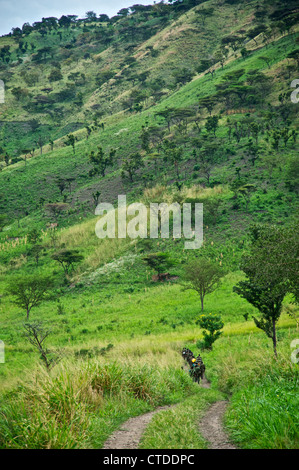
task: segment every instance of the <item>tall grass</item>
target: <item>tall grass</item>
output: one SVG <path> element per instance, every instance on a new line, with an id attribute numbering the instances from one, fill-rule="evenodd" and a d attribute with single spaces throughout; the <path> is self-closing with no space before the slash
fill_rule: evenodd
<path id="1" fill-rule="evenodd" d="M 299 418 L 298 414 L 299 404 L 298 392 L 299 378 L 299 374 L 284 376 L 279 373 L 275 375 L 271 374 L 264 378 L 256 384 L 235 394 L 232 399 L 230 410 L 226 419 L 226 424 L 233 438 L 242 448 L 281 449 L 298 449 L 299 441 Z"/>
<path id="2" fill-rule="evenodd" d="M 290 357 L 290 344 L 296 333 L 294 328 L 288 331 L 279 330 L 278 359 L 274 357 L 271 345 L 268 338 L 262 332 L 252 335 L 226 336 L 216 342 L 214 350 L 204 356 L 207 369 L 207 374 L 212 383 L 223 392 L 231 396 L 231 403 L 226 415 L 225 423 L 232 438 L 240 448 L 285 449 L 298 448 L 299 438 L 299 398 L 298 394 L 299 372 L 298 365 L 291 362 Z"/>
<path id="3" fill-rule="evenodd" d="M 143 193 L 143 200 L 145 203 L 156 202 L 160 202 L 169 203 L 185 201 L 187 199 L 206 199 L 214 197 L 224 196 L 228 194 L 229 190 L 227 186 L 218 185 L 211 188 L 206 188 L 199 184 L 193 184 L 191 187 L 185 186 L 179 191 L 167 186 L 161 184 L 157 184 L 157 185 L 151 188 L 145 189 Z"/>
<path id="4" fill-rule="evenodd" d="M 91 362 L 65 363 L 49 374 L 41 368 L 14 391 L 5 393 L 0 404 L 0 448 L 44 449 L 79 448 L 89 448 L 94 446 L 93 437 L 99 446 L 112 430 L 130 415 L 135 415 L 163 404 L 169 404 L 179 400 L 186 394 L 191 392 L 193 385 L 188 376 L 179 369 L 160 370 L 149 366 L 129 365 L 119 361 L 104 365 L 95 361 Z"/>

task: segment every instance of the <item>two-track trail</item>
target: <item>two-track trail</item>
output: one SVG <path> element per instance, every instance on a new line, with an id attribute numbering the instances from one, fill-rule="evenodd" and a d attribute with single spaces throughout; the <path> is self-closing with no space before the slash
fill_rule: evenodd
<path id="1" fill-rule="evenodd" d="M 154 415 L 164 410 L 170 409 L 170 406 L 156 408 L 156 410 L 137 417 L 131 418 L 123 424 L 121 428 L 112 434 L 105 443 L 103 449 L 138 449 L 142 436 Z M 208 442 L 208 449 L 237 449 L 229 441 L 227 436 L 224 431 L 222 425 L 223 417 L 227 405 L 227 401 L 218 401 L 210 407 L 199 424 L 199 430 L 202 435 Z M 201 382 L 201 387 L 208 388 L 211 386 L 205 377 Z"/>
<path id="2" fill-rule="evenodd" d="M 234 445 L 230 443 L 228 437 L 224 431 L 223 426 L 223 419 L 228 403 L 227 401 L 217 401 L 210 407 L 204 416 L 199 425 L 199 430 L 202 435 L 208 443 L 208 449 L 237 449 Z M 210 388 L 210 384 L 205 377 L 201 382 L 201 387 L 206 388 Z"/>
<path id="3" fill-rule="evenodd" d="M 228 402 L 224 401 L 218 401 L 213 404 L 208 410 L 201 421 L 199 427 L 200 432 L 205 439 L 208 443 L 208 449 L 237 449 L 233 444 L 231 444 L 226 434 L 223 429 L 222 421 Z"/>
<path id="4" fill-rule="evenodd" d="M 139 443 L 144 432 L 154 415 L 161 411 L 166 410 L 170 408 L 168 405 L 164 407 L 160 407 L 153 411 L 137 417 L 131 418 L 123 424 L 121 428 L 111 435 L 104 445 L 103 449 L 138 449 Z"/>

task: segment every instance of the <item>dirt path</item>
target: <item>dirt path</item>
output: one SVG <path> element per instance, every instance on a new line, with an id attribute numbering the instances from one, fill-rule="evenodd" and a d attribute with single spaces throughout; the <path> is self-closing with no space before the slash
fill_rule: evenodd
<path id="1" fill-rule="evenodd" d="M 208 444 L 209 449 L 235 449 L 237 448 L 230 443 L 228 438 L 223 429 L 223 425 L 222 424 L 224 415 L 228 402 L 226 401 L 218 401 L 211 406 L 203 418 L 199 425 L 199 429 L 204 438 L 208 441 L 209 445 Z M 199 385 L 204 388 L 210 388 L 210 383 L 205 376 Z"/>
<path id="2" fill-rule="evenodd" d="M 199 429 L 204 438 L 208 441 L 209 445 L 208 444 L 209 449 L 235 449 L 237 448 L 230 443 L 228 438 L 223 429 L 222 424 L 223 418 L 228 402 L 224 401 L 218 401 L 211 406 L 205 415 L 200 423 Z"/>
<path id="3" fill-rule="evenodd" d="M 145 414 L 134 418 L 132 418 L 125 422 L 119 430 L 112 434 L 112 435 L 106 442 L 103 449 L 138 449 L 139 443 L 142 436 L 147 426 L 155 414 L 161 411 L 166 410 L 170 408 L 168 405 L 164 407 L 160 407 L 154 411 Z"/>
<path id="4" fill-rule="evenodd" d="M 204 376 L 202 380 L 200 382 L 200 386 L 203 388 L 210 388 L 210 382 L 208 382 L 208 381 L 205 376 Z"/>
<path id="5" fill-rule="evenodd" d="M 138 449 L 139 443 L 143 434 L 154 415 L 162 411 L 170 408 L 170 406 L 166 406 L 164 407 L 160 407 L 154 411 L 134 418 L 132 418 L 125 422 L 120 429 L 111 435 L 104 445 L 103 449 Z M 210 449 L 237 449 L 229 441 L 223 429 L 222 424 L 223 418 L 226 408 L 228 402 L 224 401 L 220 401 L 213 404 L 206 413 L 199 425 L 199 429 L 203 437 L 208 441 Z M 210 388 L 210 384 L 204 376 L 199 385 L 203 388 Z"/>

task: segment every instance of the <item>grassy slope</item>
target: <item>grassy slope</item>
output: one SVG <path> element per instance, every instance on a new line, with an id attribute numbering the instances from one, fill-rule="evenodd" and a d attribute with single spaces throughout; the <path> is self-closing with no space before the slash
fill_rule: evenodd
<path id="1" fill-rule="evenodd" d="M 118 119 L 107 119 L 105 131 L 100 131 L 100 135 L 92 135 L 87 142 L 84 133 L 77 132 L 80 139 L 76 146 L 76 155 L 73 155 L 72 149 L 68 147 L 59 148 L 42 156 L 37 156 L 29 160 L 26 167 L 21 163 L 5 168 L 0 175 L 2 189 L 4 196 L 5 210 L 8 214 L 13 216 L 21 206 L 23 211 L 30 209 L 30 218 L 25 221 L 26 226 L 31 225 L 36 215 L 39 220 L 44 211 L 37 210 L 41 196 L 47 201 L 53 201 L 60 198 L 59 190 L 56 184 L 56 179 L 62 174 L 75 180 L 70 201 L 75 211 L 75 221 L 79 220 L 79 217 L 92 211 L 92 202 L 91 193 L 99 189 L 107 202 L 114 202 L 118 195 L 127 191 L 119 177 L 120 170 L 116 169 L 103 180 L 96 178 L 88 178 L 88 170 L 90 166 L 88 162 L 88 155 L 98 144 L 108 149 L 113 141 L 113 148 L 118 148 L 118 158 L 122 158 L 132 152 L 139 144 L 138 139 L 142 126 L 147 121 L 150 125 L 155 122 L 152 115 L 167 106 L 172 107 L 178 107 L 196 104 L 198 92 L 204 97 L 215 91 L 215 84 L 219 83 L 224 74 L 242 67 L 246 70 L 258 67 L 258 57 L 263 54 L 259 51 L 244 61 L 239 59 L 224 67 L 224 71 L 219 71 L 216 79 L 212 81 L 205 77 L 198 78 L 187 85 L 170 97 L 164 100 L 162 104 L 151 108 L 151 112 L 145 111 L 140 114 Z M 274 62 L 271 69 L 265 72 L 270 74 L 285 57 L 285 52 L 292 49 L 292 38 L 288 37 L 280 40 L 268 47 L 267 53 L 272 56 Z M 234 173 L 234 166 L 239 164 L 237 156 L 223 166 L 219 167 L 218 173 L 216 168 L 213 176 L 216 182 L 221 175 L 222 182 L 228 182 Z M 296 151 L 288 146 L 285 150 L 281 148 L 280 152 L 289 156 L 295 155 Z M 251 170 L 251 180 L 257 179 L 262 166 Z M 225 137 L 226 130 L 219 129 L 219 137 Z M 12 195 L 9 188 L 18 188 Z M 274 175 L 283 180 L 284 175 Z"/>
<path id="2" fill-rule="evenodd" d="M 112 141 L 114 147 L 118 149 L 117 155 L 119 160 L 136 149 L 141 128 L 147 119 L 150 125 L 157 123 L 153 118 L 155 113 L 166 106 L 178 108 L 197 104 L 198 96 L 206 96 L 215 91 L 215 86 L 226 72 L 242 67 L 246 70 L 256 68 L 264 71 L 264 65 L 256 59 L 265 53 L 262 48 L 244 61 L 231 57 L 223 71 L 219 71 L 214 81 L 205 76 L 196 79 L 168 97 L 160 104 L 151 107 L 138 115 L 128 116 L 122 112 L 111 117 L 105 115 L 106 128 L 104 132 L 99 131 L 86 142 L 86 130 L 74 132 L 79 140 L 75 157 L 72 153 L 72 149 L 63 147 L 62 141 L 55 143 L 56 150 L 50 152 L 49 146 L 45 146 L 43 157 L 37 156 L 28 161 L 26 171 L 22 162 L 5 169 L 0 176 L 4 195 L 5 210 L 11 216 L 15 215 L 17 199 L 22 198 L 23 210 L 32 210 L 39 200 L 40 194 L 47 201 L 59 198 L 59 191 L 55 183 L 56 178 L 62 174 L 76 179 L 71 200 L 74 207 L 77 201 L 76 211 L 82 213 L 81 202 L 86 203 L 88 211 L 91 204 L 91 193 L 98 189 L 105 193 L 105 199 L 112 202 L 122 189 L 122 184 L 114 171 L 107 181 L 99 181 L 99 178 L 88 179 L 88 154 L 99 144 L 105 148 L 109 148 Z M 230 6 L 217 7 L 214 18 L 208 19 L 205 25 L 194 26 L 195 9 L 180 17 L 175 23 L 158 33 L 139 47 L 136 52 L 138 73 L 150 70 L 150 79 L 154 79 L 158 74 L 168 82 L 172 80 L 165 76 L 165 71 L 161 60 L 166 61 L 166 70 L 171 71 L 183 66 L 190 67 L 203 56 L 208 57 L 217 47 L 222 37 L 237 30 L 248 28 L 252 14 L 252 6 L 248 5 L 239 11 L 238 19 L 226 21 L 233 16 L 234 9 Z M 273 70 L 293 47 L 293 37 L 286 37 L 268 46 L 266 53 L 272 57 L 271 71 Z M 131 88 L 130 82 L 121 81 L 118 85 L 104 86 L 92 93 L 93 99 L 98 103 L 102 92 L 105 96 L 105 100 L 117 100 L 118 93 L 123 94 L 119 87 Z M 114 54 L 111 48 L 103 52 L 103 61 L 112 60 L 111 69 L 117 69 L 118 52 Z M 153 44 L 162 54 L 157 58 L 139 56 L 147 46 Z M 93 78 L 99 68 L 95 61 L 89 61 L 87 71 L 87 83 L 93 83 Z M 14 109 L 17 116 L 22 112 L 22 108 L 13 102 L 8 91 L 7 109 Z M 87 68 L 80 61 L 71 67 L 72 73 Z M 16 197 L 11 198 L 8 191 L 11 186 L 18 188 Z M 46 72 L 37 88 L 41 89 L 47 85 Z M 85 120 L 78 109 L 75 116 L 79 122 Z M 64 85 L 53 83 L 55 93 Z M 190 41 L 183 36 L 184 31 L 190 31 Z M 90 108 L 88 99 L 84 106 Z M 169 58 L 173 52 L 173 64 Z M 63 76 L 67 74 L 62 66 Z M 220 25 L 215 31 L 214 24 Z M 21 85 L 17 82 L 9 86 Z M 90 93 L 87 85 L 86 94 Z M 68 123 L 64 118 L 63 125 Z M 35 155 L 40 154 L 37 149 Z M 249 48 L 253 46 L 251 41 Z M 41 119 L 47 119 L 45 115 Z M 31 114 L 30 118 L 36 117 Z M 46 62 L 45 67 L 49 67 Z"/>

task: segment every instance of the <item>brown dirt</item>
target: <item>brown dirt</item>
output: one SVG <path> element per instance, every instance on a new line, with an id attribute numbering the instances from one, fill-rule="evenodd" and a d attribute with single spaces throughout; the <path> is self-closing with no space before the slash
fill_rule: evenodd
<path id="1" fill-rule="evenodd" d="M 200 382 L 200 386 L 203 388 L 210 388 L 210 382 L 208 382 L 208 381 L 205 376 L 204 376 L 202 380 Z"/>
<path id="2" fill-rule="evenodd" d="M 154 411 L 134 418 L 132 418 L 125 422 L 119 430 L 113 433 L 105 443 L 103 449 L 138 449 L 141 438 L 143 434 L 154 415 L 161 411 L 169 409 L 169 405 L 164 407 L 160 407 Z M 230 442 L 222 427 L 223 418 L 228 402 L 224 401 L 218 401 L 211 406 L 200 423 L 199 430 L 204 438 L 208 441 L 208 449 L 237 449 Z M 200 386 L 203 388 L 210 388 L 210 384 L 205 377 L 200 382 Z"/>
<path id="3" fill-rule="evenodd" d="M 202 420 L 200 424 L 199 429 L 204 438 L 208 441 L 208 445 L 209 449 L 237 449 L 230 442 L 222 427 L 222 422 L 223 418 L 228 402 L 224 401 L 220 401 L 213 404 L 209 409 Z"/>
<path id="4" fill-rule="evenodd" d="M 124 423 L 122 427 L 111 436 L 106 442 L 103 449 L 138 449 L 139 443 L 142 436 L 147 426 L 150 422 L 154 415 L 159 412 L 165 410 L 169 408 L 169 405 L 164 407 L 160 407 L 154 411 L 145 414 L 131 419 Z"/>

